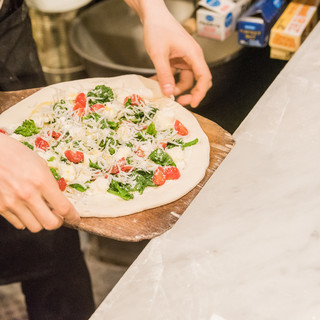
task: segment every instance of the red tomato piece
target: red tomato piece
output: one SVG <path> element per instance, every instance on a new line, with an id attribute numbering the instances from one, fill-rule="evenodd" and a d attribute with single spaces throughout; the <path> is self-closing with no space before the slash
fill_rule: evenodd
<path id="1" fill-rule="evenodd" d="M 141 147 L 139 147 L 136 152 L 136 154 L 137 156 L 142 158 L 145 157 L 145 152 L 141 149 L 139 148 Z"/>
<path id="2" fill-rule="evenodd" d="M 161 145 L 162 148 L 165 149 L 167 145 L 167 143 L 166 142 L 162 142 Z"/>
<path id="3" fill-rule="evenodd" d="M 127 165 L 126 160 L 124 157 L 119 160 L 118 160 L 117 164 L 113 165 L 109 171 L 109 173 L 114 174 L 116 174 L 120 172 L 120 170 L 125 172 L 129 172 L 133 167 L 134 166 Z"/>
<path id="4" fill-rule="evenodd" d="M 155 171 L 153 177 L 153 182 L 155 185 L 159 185 L 159 186 L 164 184 L 166 181 L 166 176 L 163 168 L 159 166 Z"/>
<path id="5" fill-rule="evenodd" d="M 176 120 L 174 124 L 174 128 L 177 132 L 179 135 L 184 136 L 188 135 L 188 131 L 186 127 L 178 120 Z"/>
<path id="6" fill-rule="evenodd" d="M 69 161 L 74 163 L 76 164 L 84 161 L 84 156 L 83 152 L 79 151 L 66 150 L 64 153 L 66 157 Z"/>
<path id="7" fill-rule="evenodd" d="M 86 97 L 84 93 L 79 93 L 76 98 L 76 103 L 79 103 L 84 109 L 86 106 Z"/>
<path id="8" fill-rule="evenodd" d="M 104 108 L 104 105 L 100 104 L 94 104 L 94 105 L 90 107 L 90 110 L 94 112 L 100 109 Z"/>
<path id="9" fill-rule="evenodd" d="M 121 167 L 121 171 L 128 172 L 133 169 L 133 166 L 127 165 Z"/>
<path id="10" fill-rule="evenodd" d="M 165 175 L 167 180 L 175 180 L 179 179 L 181 175 L 179 169 L 177 167 L 171 166 L 169 166 L 164 168 Z"/>
<path id="11" fill-rule="evenodd" d="M 1 129 L 0 128 L 0 133 L 4 134 L 8 134 L 7 133 L 5 130 Z"/>
<path id="12" fill-rule="evenodd" d="M 55 140 L 56 140 L 60 138 L 61 134 L 59 132 L 53 131 L 52 130 L 51 135 Z M 48 134 L 50 137 L 50 133 L 48 130 Z"/>
<path id="13" fill-rule="evenodd" d="M 61 191 L 65 191 L 65 190 L 67 186 L 67 184 L 64 178 L 63 177 L 61 178 L 57 181 L 58 183 L 59 188 Z"/>
<path id="14" fill-rule="evenodd" d="M 106 173 L 105 178 L 106 179 L 108 179 L 108 175 Z"/>
<path id="15" fill-rule="evenodd" d="M 110 174 L 115 174 L 119 173 L 119 169 L 118 165 L 113 165 L 109 171 Z"/>
<path id="16" fill-rule="evenodd" d="M 35 145 L 36 147 L 45 151 L 50 147 L 48 146 L 50 146 L 48 142 L 40 137 L 37 137 L 35 141 Z"/>
<path id="17" fill-rule="evenodd" d="M 74 111 L 78 114 L 79 118 L 80 118 L 84 115 L 85 111 L 85 107 L 84 107 L 78 102 L 74 105 L 73 110 Z"/>
<path id="18" fill-rule="evenodd" d="M 131 100 L 131 105 L 136 105 L 134 106 L 140 105 L 144 105 L 145 103 L 145 102 L 142 98 L 142 97 L 136 94 L 133 94 L 133 95 L 126 97 L 124 101 L 124 104 L 126 104 L 126 103 L 130 98 Z"/>

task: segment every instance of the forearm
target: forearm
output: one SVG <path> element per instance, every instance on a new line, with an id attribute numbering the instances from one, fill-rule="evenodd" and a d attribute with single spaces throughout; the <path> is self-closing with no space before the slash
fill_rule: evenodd
<path id="1" fill-rule="evenodd" d="M 142 23 L 143 25 L 149 19 L 158 19 L 162 17 L 168 16 L 168 14 L 171 15 L 168 10 L 163 0 L 124 0 L 127 4 L 129 6 L 134 10 L 136 11 L 139 16 Z"/>

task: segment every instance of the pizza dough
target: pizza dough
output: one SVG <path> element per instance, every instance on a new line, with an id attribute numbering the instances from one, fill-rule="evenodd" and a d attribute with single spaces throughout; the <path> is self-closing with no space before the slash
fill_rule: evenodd
<path id="1" fill-rule="evenodd" d="M 189 129 L 188 139 L 189 141 L 197 138 L 199 140 L 197 144 L 183 151 L 183 160 L 185 165 L 179 168 L 181 176 L 178 180 L 173 180 L 167 181 L 164 185 L 154 188 L 146 188 L 142 195 L 135 192 L 134 199 L 126 201 L 107 192 L 103 193 L 91 192 L 90 189 L 84 193 L 66 194 L 79 212 L 82 217 L 114 217 L 126 215 L 163 205 L 169 203 L 178 199 L 194 188 L 202 179 L 209 164 L 209 156 L 210 148 L 208 139 L 195 118 L 189 111 L 172 100 L 162 95 L 158 82 L 135 75 L 127 75 L 111 78 L 96 78 L 72 81 L 49 86 L 37 92 L 9 109 L 0 115 L 0 128 L 3 127 L 13 130 L 17 127 L 34 112 L 35 107 L 41 108 L 41 106 L 45 105 L 50 101 L 56 101 L 65 97 L 75 97 L 79 93 L 91 89 L 97 85 L 103 84 L 112 88 L 121 99 L 132 94 L 137 94 L 155 104 L 160 110 L 167 109 L 173 110 L 176 119 L 182 122 Z M 181 157 L 181 152 L 177 157 Z"/>

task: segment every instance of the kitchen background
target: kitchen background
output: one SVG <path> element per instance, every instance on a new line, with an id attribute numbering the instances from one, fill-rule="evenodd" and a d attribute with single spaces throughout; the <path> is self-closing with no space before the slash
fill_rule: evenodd
<path id="1" fill-rule="evenodd" d="M 92 1 L 88 0 L 77 1 L 77 7 L 73 6 L 73 0 L 61 1 L 29 0 L 30 11 L 33 27 L 33 31 L 44 73 L 48 84 L 82 78 L 100 76 L 111 76 L 132 73 L 150 76 L 154 73 L 153 66 L 144 49 L 141 24 L 135 13 L 121 0 Z M 199 107 L 194 111 L 214 121 L 232 134 L 284 66 L 287 61 L 270 59 L 270 48 L 245 47 L 238 44 L 238 32 L 233 32 L 223 41 L 202 37 L 197 34 L 195 18 L 196 4 L 194 0 L 166 0 L 166 4 L 171 12 L 194 37 L 202 47 L 213 76 L 213 86 Z M 82 245 L 92 278 L 95 300 L 97 305 L 103 300 L 144 247 L 148 242 L 127 243 L 99 237 L 81 232 Z M 27 316 L 19 284 L 0 287 L 0 320 L 26 320 Z M 66 7 L 66 2 L 70 3 L 70 7 Z"/>

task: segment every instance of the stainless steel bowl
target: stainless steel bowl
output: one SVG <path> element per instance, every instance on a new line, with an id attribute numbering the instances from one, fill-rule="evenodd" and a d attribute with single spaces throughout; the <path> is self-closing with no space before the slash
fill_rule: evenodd
<path id="1" fill-rule="evenodd" d="M 69 37 L 71 45 L 78 55 L 83 58 L 86 69 L 89 76 L 111 76 L 132 73 L 144 75 L 148 76 L 155 73 L 154 67 L 145 50 L 143 40 L 143 31 L 141 23 L 135 12 L 131 9 L 122 0 L 108 0 L 97 4 L 82 12 L 74 21 L 71 27 Z M 218 41 L 193 35 L 202 48 L 204 52 L 206 60 L 210 67 L 218 65 L 231 59 L 238 54 L 241 48 L 237 42 L 237 35 L 234 34 L 223 42 Z M 195 9 L 193 0 L 168 0 L 166 3 L 170 12 L 174 15 L 177 20 L 181 22 L 193 15 Z"/>

